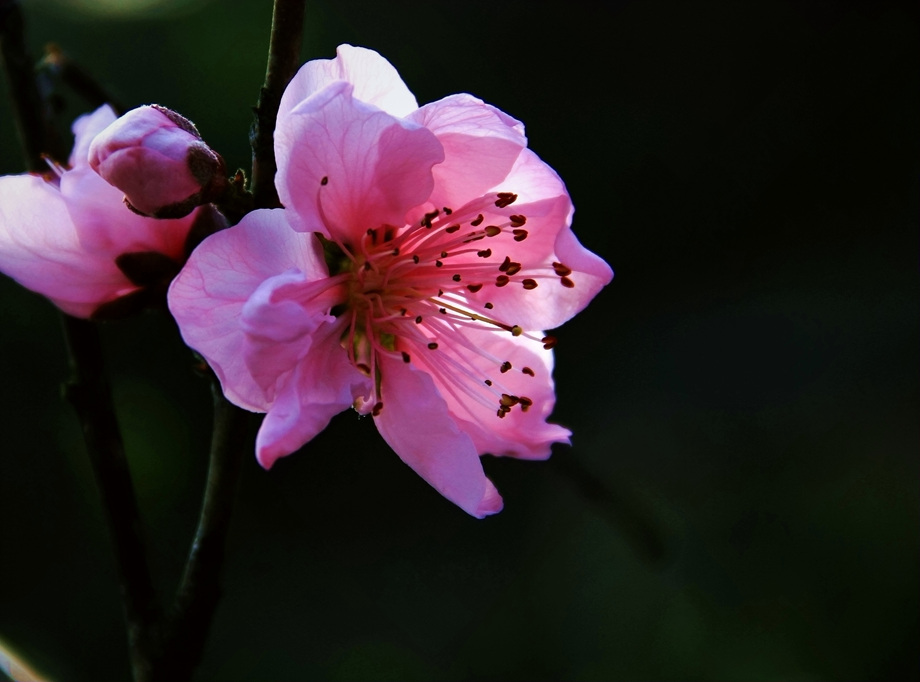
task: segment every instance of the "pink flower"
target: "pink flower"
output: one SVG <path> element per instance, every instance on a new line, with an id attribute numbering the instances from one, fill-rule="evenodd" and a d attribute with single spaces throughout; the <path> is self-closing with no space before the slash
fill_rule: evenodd
<path id="1" fill-rule="evenodd" d="M 159 105 L 148 105 L 129 111 L 95 137 L 89 149 L 89 164 L 105 180 L 124 192 L 127 205 L 139 214 L 161 218 L 175 218 L 185 216 L 200 204 L 215 200 L 226 183 L 226 172 L 223 158 L 205 144 L 193 123 L 177 113 Z"/>
<path id="2" fill-rule="evenodd" d="M 569 430 L 546 421 L 554 406 L 552 338 L 540 330 L 557 327 L 583 308 L 613 276 L 609 266 L 579 244 L 569 227 L 573 209 L 562 181 L 527 148 L 521 123 L 470 95 L 454 95 L 420 108 L 392 66 L 374 51 L 341 45 L 335 59 L 308 62 L 295 77 L 282 98 L 275 137 L 278 192 L 285 209 L 254 211 L 235 227 L 212 236 L 197 249 L 170 289 L 169 304 L 187 343 L 204 355 L 218 374 L 228 399 L 249 410 L 267 412 L 257 439 L 257 458 L 264 467 L 297 450 L 325 427 L 331 417 L 349 406 L 373 416 L 378 430 L 398 455 L 444 496 L 479 518 L 501 510 L 501 497 L 484 474 L 478 457 L 486 453 L 536 459 L 548 457 L 553 442 L 569 442 Z"/>
<path id="3" fill-rule="evenodd" d="M 117 315 L 145 302 L 152 288 L 163 288 L 180 267 L 186 256 L 186 237 L 198 218 L 216 219 L 217 213 L 208 207 L 180 220 L 156 220 L 139 216 L 128 210 L 122 200 L 122 193 L 107 183 L 92 170 L 87 161 L 87 152 L 93 138 L 117 118 L 109 107 L 103 106 L 91 114 L 80 117 L 74 122 L 75 144 L 68 170 L 57 166 L 44 175 L 30 174 L 0 177 L 0 270 L 27 288 L 45 296 L 66 313 L 79 317 Z"/>

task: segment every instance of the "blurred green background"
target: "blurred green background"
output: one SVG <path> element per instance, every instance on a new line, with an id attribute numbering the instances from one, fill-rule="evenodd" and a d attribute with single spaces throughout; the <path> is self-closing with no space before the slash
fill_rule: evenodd
<path id="1" fill-rule="evenodd" d="M 440 497 L 388 450 L 370 422 L 345 412 L 314 442 L 267 473 L 247 458 L 229 544 L 224 596 L 197 680 L 214 682 L 330 680 L 920 680 L 918 509 L 918 134 L 918 4 L 819 0 L 720 2 L 389 2 L 310 0 L 302 58 L 330 57 L 341 41 L 375 48 L 394 63 L 421 103 L 468 91 L 526 122 L 532 148 L 565 178 L 576 207 L 575 229 L 582 242 L 611 263 L 618 276 L 582 315 L 558 331 L 556 419 L 574 430 L 573 448 L 559 448 L 547 464 L 485 458 L 485 467 L 506 499 L 503 513 L 477 522 Z M 66 368 L 56 312 L 47 302 L 0 277 L 0 639 L 56 682 L 128 679 L 129 671 L 113 562 L 77 421 L 59 395 Z M 249 167 L 248 126 L 263 74 L 271 11 L 269 0 L 105 2 L 26 1 L 33 53 L 54 40 L 130 106 L 157 101 L 190 117 L 231 167 Z M 209 432 L 209 396 L 168 318 L 151 314 L 103 329 L 118 406 L 161 590 L 167 594 L 178 578 L 197 515 Z M 0 101 L 0 173 L 19 173 L 22 167 L 6 100 Z"/>

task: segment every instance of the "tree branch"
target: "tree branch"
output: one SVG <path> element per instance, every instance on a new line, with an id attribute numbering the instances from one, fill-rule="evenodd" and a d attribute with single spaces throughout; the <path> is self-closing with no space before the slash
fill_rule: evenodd
<path id="1" fill-rule="evenodd" d="M 128 631 L 128 640 L 133 667 L 137 670 L 149 659 L 156 642 L 155 634 L 160 615 L 155 592 L 149 572 L 136 499 L 105 373 L 100 339 L 94 323 L 62 314 L 63 330 L 72 377 L 65 387 L 66 396 L 73 406 L 81 423 L 85 443 L 99 491 L 102 508 L 113 542 L 117 572 Z M 66 158 L 59 149 L 36 84 L 33 64 L 26 48 L 22 12 L 17 0 L 3 0 L 0 4 L 0 44 L 18 131 L 27 168 L 36 172 L 45 169 L 43 155 L 48 153 L 59 159 Z"/>
<path id="2" fill-rule="evenodd" d="M 65 386 L 65 394 L 78 416 L 99 492 L 103 511 L 112 539 L 123 606 L 127 623 L 130 653 L 136 680 L 146 679 L 143 673 L 157 649 L 157 634 L 161 613 L 149 571 L 138 506 L 105 372 L 101 345 L 97 327 L 93 322 L 62 315 L 64 334 L 72 376 Z"/>
<path id="3" fill-rule="evenodd" d="M 211 624 L 221 594 L 220 575 L 224 560 L 227 534 L 244 454 L 252 448 L 251 415 L 226 401 L 215 378 L 212 388 L 214 413 L 208 476 L 199 522 L 186 565 L 165 629 L 162 654 L 156 662 L 150 679 L 172 682 L 183 682 L 190 679 L 202 656 Z"/>
<path id="4" fill-rule="evenodd" d="M 305 0 L 275 0 L 266 73 L 250 134 L 250 142 L 253 149 L 251 187 L 257 208 L 271 208 L 280 206 L 274 184 L 274 177 L 277 169 L 274 152 L 274 132 L 277 114 L 283 92 L 298 68 L 301 48 L 305 7 Z"/>

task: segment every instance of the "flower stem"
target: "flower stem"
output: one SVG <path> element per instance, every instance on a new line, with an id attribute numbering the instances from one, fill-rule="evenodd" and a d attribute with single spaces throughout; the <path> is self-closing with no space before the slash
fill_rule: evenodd
<path id="1" fill-rule="evenodd" d="M 104 514 L 112 537 L 123 606 L 125 613 L 132 666 L 137 680 L 146 679 L 144 672 L 156 654 L 158 625 L 161 616 L 159 605 L 149 571 L 138 506 L 112 401 L 111 391 L 105 373 L 101 344 L 97 327 L 93 322 L 62 315 L 64 334 L 72 376 L 65 386 L 65 395 L 74 408 L 81 424 L 85 443 L 96 481 Z"/>
<path id="2" fill-rule="evenodd" d="M 19 0 L 0 0 L 0 60 L 7 78 L 10 97 L 13 107 L 13 116 L 28 171 L 39 172 L 47 168 L 42 155 L 56 151 L 50 148 L 51 129 L 47 122 L 34 74 L 34 65 L 25 43 L 24 22 Z"/>
<path id="3" fill-rule="evenodd" d="M 207 485 L 197 530 L 176 596 L 166 624 L 163 652 L 150 679 L 177 682 L 188 680 L 201 659 L 209 629 L 221 594 L 220 579 L 233 504 L 244 453 L 251 448 L 250 427 L 252 415 L 228 402 L 214 378 L 213 391 L 214 418 Z M 274 184 L 275 164 L 273 134 L 281 95 L 298 67 L 302 37 L 305 0 L 275 0 L 267 69 L 250 137 L 253 150 L 252 188 L 255 209 L 280 206 Z"/>
<path id="4" fill-rule="evenodd" d="M 274 132 L 277 114 L 283 92 L 298 68 L 301 48 L 305 7 L 305 0 L 274 0 L 273 16 L 269 52 L 265 77 L 250 134 L 250 141 L 252 149 L 252 190 L 257 208 L 271 208 L 280 206 L 274 184 L 274 177 L 277 169 L 274 152 Z"/>
<path id="5" fill-rule="evenodd" d="M 251 448 L 251 415 L 227 402 L 216 381 L 212 386 L 214 412 L 212 438 L 207 483 L 198 525 L 183 574 L 166 624 L 161 655 L 154 665 L 150 680 L 181 682 L 190 679 L 202 656 L 210 627 L 221 593 L 219 578 L 224 560 L 227 534 L 244 453 Z"/>
<path id="6" fill-rule="evenodd" d="M 80 421 L 88 454 L 99 491 L 102 508 L 113 541 L 117 572 L 127 627 L 132 667 L 138 672 L 150 658 L 156 646 L 156 633 L 160 610 L 149 571 L 137 502 L 112 401 L 111 391 L 105 373 L 101 343 L 95 323 L 62 314 L 63 332 L 72 375 L 65 387 L 65 395 L 73 406 Z M 33 64 L 25 45 L 23 16 L 17 0 L 4 0 L 0 6 L 0 51 L 9 86 L 16 124 L 27 168 L 33 172 L 45 169 L 44 153 L 59 159 L 66 158 L 59 149 L 36 84 Z M 137 679 L 143 679 L 143 674 L 136 674 Z"/>

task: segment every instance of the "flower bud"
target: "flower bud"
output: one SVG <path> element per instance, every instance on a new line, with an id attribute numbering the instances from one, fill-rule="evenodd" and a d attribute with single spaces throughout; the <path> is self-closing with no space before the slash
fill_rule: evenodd
<path id="1" fill-rule="evenodd" d="M 198 205 L 215 200 L 226 186 L 225 165 L 221 156 L 205 144 L 193 123 L 175 112 L 158 105 L 148 105 L 129 111 L 96 136 L 89 148 L 89 162 L 92 168 L 110 184 L 124 192 L 126 205 L 138 214 L 159 218 L 177 218 L 187 215 Z"/>

